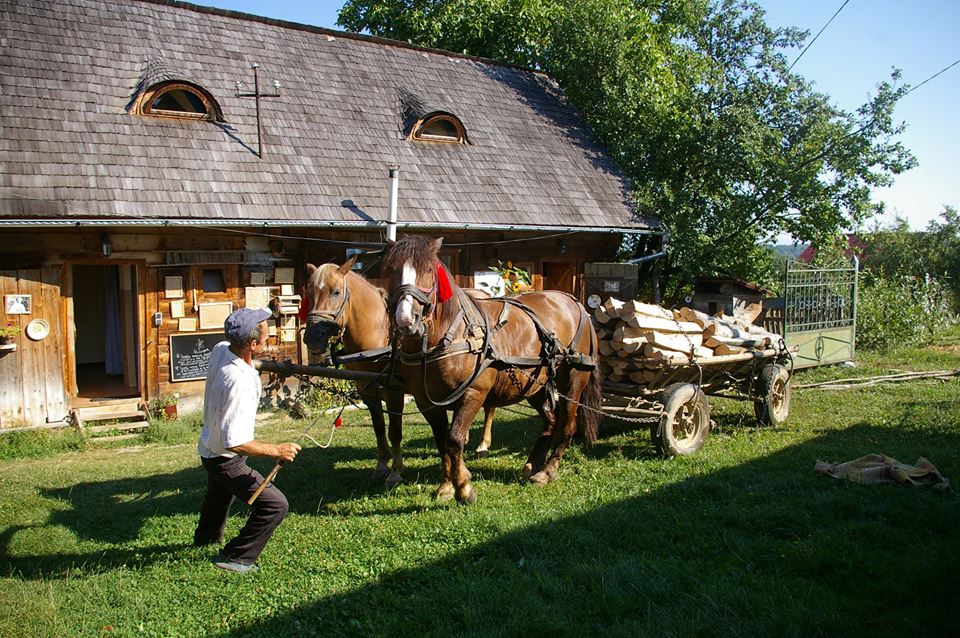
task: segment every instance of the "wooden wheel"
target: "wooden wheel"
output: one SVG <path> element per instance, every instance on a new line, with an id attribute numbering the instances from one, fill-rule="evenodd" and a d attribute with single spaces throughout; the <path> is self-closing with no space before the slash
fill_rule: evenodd
<path id="1" fill-rule="evenodd" d="M 659 424 L 652 432 L 654 445 L 660 453 L 668 456 L 689 455 L 701 449 L 709 432 L 709 406 L 704 393 L 695 386 L 687 383 L 676 383 L 667 387 L 662 396 L 664 410 Z"/>
<path id="2" fill-rule="evenodd" d="M 756 418 L 761 425 L 768 426 L 776 426 L 785 422 L 789 414 L 791 392 L 789 371 L 783 366 L 778 364 L 771 364 L 762 368 L 757 378 L 755 389 L 756 400 L 754 404 Z"/>

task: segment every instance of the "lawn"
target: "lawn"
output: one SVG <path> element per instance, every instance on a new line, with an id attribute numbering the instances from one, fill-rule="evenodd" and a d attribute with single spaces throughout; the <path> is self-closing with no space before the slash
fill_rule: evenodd
<path id="1" fill-rule="evenodd" d="M 261 557 L 261 573 L 238 576 L 217 571 L 208 562 L 216 550 L 189 545 L 206 479 L 196 459 L 194 428 L 171 423 L 171 434 L 131 447 L 79 445 L 79 450 L 58 452 L 47 440 L 40 450 L 19 442 L 26 457 L 0 460 L 4 488 L 0 497 L 0 636 L 501 636 L 545 635 L 666 636 L 956 635 L 960 626 L 960 505 L 956 494 L 894 485 L 861 486 L 814 474 L 816 460 L 845 461 L 876 451 L 909 463 L 926 456 L 955 484 L 960 476 L 960 380 L 955 378 L 841 391 L 796 390 L 790 420 L 777 429 L 756 429 L 750 404 L 711 398 L 715 428 L 702 451 L 691 458 L 658 459 L 646 432 L 607 418 L 597 445 L 570 449 L 556 482 L 542 489 L 521 484 L 518 473 L 539 425 L 528 408 L 498 413 L 491 457 L 469 462 L 480 497 L 475 506 L 438 505 L 430 497 L 440 472 L 429 429 L 418 415 L 409 415 L 405 429 L 406 481 L 392 490 L 371 478 L 375 443 L 364 412 L 349 412 L 328 450 L 309 444 L 294 464 L 282 468 L 277 481 L 291 501 L 291 512 Z M 862 367 L 799 372 L 796 383 L 905 370 L 960 368 L 960 330 L 928 348 L 862 356 Z M 305 427 L 279 412 L 263 417 L 259 432 L 267 440 L 289 439 Z M 236 505 L 226 533 L 238 530 L 246 508 Z M 329 423 L 316 427 L 325 443 Z"/>

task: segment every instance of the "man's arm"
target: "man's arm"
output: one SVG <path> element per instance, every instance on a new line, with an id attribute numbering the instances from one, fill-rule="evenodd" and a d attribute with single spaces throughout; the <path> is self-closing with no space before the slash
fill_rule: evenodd
<path id="1" fill-rule="evenodd" d="M 248 456 L 272 458 L 280 462 L 292 462 L 301 449 L 300 445 L 290 442 L 279 444 L 264 443 L 255 439 L 245 443 L 234 447 L 226 448 L 230 451 L 244 456 Z"/>

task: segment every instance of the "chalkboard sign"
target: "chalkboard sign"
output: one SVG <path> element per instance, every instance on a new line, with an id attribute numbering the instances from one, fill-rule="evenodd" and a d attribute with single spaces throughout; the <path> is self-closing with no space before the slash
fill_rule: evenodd
<path id="1" fill-rule="evenodd" d="M 170 336 L 170 381 L 183 381 L 205 379 L 212 350 L 217 343 L 226 340 L 225 334 L 223 332 L 211 333 L 174 334 Z"/>

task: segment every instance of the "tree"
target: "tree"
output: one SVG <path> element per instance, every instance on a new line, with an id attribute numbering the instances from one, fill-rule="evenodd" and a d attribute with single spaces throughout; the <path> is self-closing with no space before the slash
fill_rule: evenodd
<path id="1" fill-rule="evenodd" d="M 801 241 L 817 241 L 863 222 L 879 209 L 870 200 L 870 187 L 891 183 L 893 176 L 913 166 L 914 158 L 895 138 L 903 128 L 892 120 L 893 108 L 908 87 L 899 85 L 899 72 L 877 86 L 876 94 L 853 114 L 840 109 L 788 67 L 785 52 L 800 45 L 807 35 L 794 29 L 770 29 L 758 5 L 733 0 L 348 0 L 339 15 L 339 24 L 348 29 L 488 58 L 545 72 L 557 80 L 576 109 L 617 160 L 633 184 L 638 214 L 660 216 L 670 231 L 670 267 L 680 283 L 721 270 L 748 279 L 761 274 L 767 259 L 758 243 L 786 231 Z"/>

